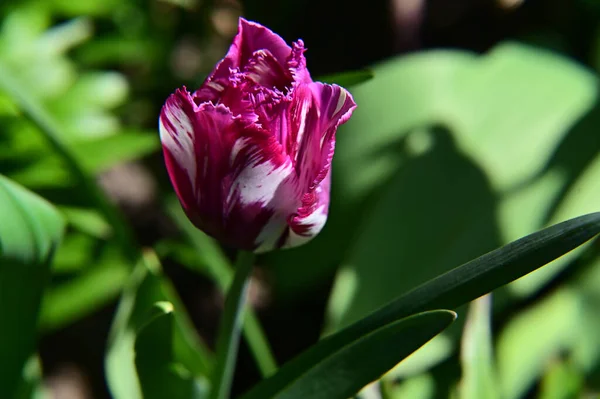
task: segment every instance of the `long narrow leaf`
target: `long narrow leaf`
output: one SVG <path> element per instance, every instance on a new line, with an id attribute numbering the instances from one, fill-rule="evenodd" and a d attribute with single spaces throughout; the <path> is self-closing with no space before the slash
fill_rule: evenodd
<path id="1" fill-rule="evenodd" d="M 344 399 L 355 394 L 364 386 L 380 377 L 391 368 L 443 330 L 455 320 L 456 314 L 445 309 L 422 313 L 388 324 L 344 345 L 337 350 L 332 352 L 325 358 L 284 386 L 263 385 L 243 397 L 245 399 L 263 399 L 267 398 L 290 399 Z"/>
<path id="2" fill-rule="evenodd" d="M 471 301 L 540 267 L 570 251 L 593 237 L 600 232 L 600 213 L 594 213 L 566 221 L 539 231 L 486 254 L 454 269 L 416 288 L 363 319 L 335 334 L 331 335 L 283 366 L 278 373 L 260 383 L 253 391 L 261 392 L 264 386 L 269 386 L 269 392 L 278 392 L 320 362 L 349 343 L 385 325 L 417 313 L 438 308 L 454 308 Z"/>

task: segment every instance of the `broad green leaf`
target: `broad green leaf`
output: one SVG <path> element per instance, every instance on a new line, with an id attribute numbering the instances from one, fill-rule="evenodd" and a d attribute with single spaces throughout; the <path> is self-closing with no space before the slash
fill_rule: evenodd
<path id="1" fill-rule="evenodd" d="M 138 332 L 135 341 L 135 363 L 144 399 L 163 399 L 169 397 L 187 399 L 201 399 L 207 397 L 208 391 L 208 382 L 206 378 L 196 378 L 176 359 L 175 340 L 177 327 L 172 303 L 167 302 L 159 302 L 148 312 L 147 319 Z"/>
<path id="2" fill-rule="evenodd" d="M 404 159 L 402 167 L 381 193 L 368 217 L 361 225 L 354 244 L 347 254 L 340 273 L 353 276 L 354 280 L 360 282 L 353 291 L 342 280 L 334 285 L 331 296 L 337 307 L 328 312 L 330 320 L 329 330 L 335 330 L 355 321 L 399 295 L 451 269 L 501 245 L 496 225 L 495 202 L 494 194 L 485 177 L 473 162 L 456 148 L 450 133 L 445 128 L 435 127 L 415 133 L 410 133 L 407 139 L 416 134 L 428 136 L 432 146 L 425 153 L 415 156 L 410 155 L 409 143 L 400 144 L 390 150 L 402 155 Z M 424 250 L 424 243 L 435 250 Z"/>
<path id="3" fill-rule="evenodd" d="M 436 336 L 417 351 L 409 356 L 385 375 L 384 379 L 395 380 L 409 378 L 427 372 L 432 365 L 440 363 L 449 357 L 454 353 L 454 340 L 446 332 Z M 458 322 L 455 322 L 449 329 L 456 329 Z"/>
<path id="4" fill-rule="evenodd" d="M 87 264 L 72 277 L 59 283 L 54 284 L 46 293 L 43 299 L 40 317 L 40 328 L 47 331 L 58 329 L 98 310 L 117 298 L 121 292 L 131 270 L 129 263 L 113 248 L 108 248 L 94 261 L 93 257 L 87 256 L 85 260 Z"/>
<path id="5" fill-rule="evenodd" d="M 559 360 L 554 360 L 548 367 L 541 384 L 539 399 L 569 399 L 582 397 L 583 379 L 582 374 L 572 364 L 567 361 Z"/>
<path id="6" fill-rule="evenodd" d="M 542 209 L 542 211 L 546 210 L 546 214 L 550 214 L 549 221 L 554 222 L 576 216 L 578 214 L 596 211 L 599 207 L 600 187 L 597 183 L 600 178 L 600 152 L 598 152 L 594 158 L 590 160 L 589 164 L 575 177 L 567 180 L 567 174 L 563 172 L 564 178 L 564 183 L 560 188 L 566 187 L 560 198 L 555 203 L 554 209 Z M 562 258 L 546 270 L 542 269 L 517 281 L 510 286 L 511 293 L 521 296 L 529 295 L 538 290 L 558 273 L 562 270 L 579 254 L 579 251 Z M 595 132 L 587 132 L 595 136 Z M 537 201 L 538 206 L 543 201 Z M 554 198 L 553 195 L 548 198 Z"/>
<path id="7" fill-rule="evenodd" d="M 66 0 L 50 0 L 49 2 L 55 10 L 56 9 L 61 14 L 76 16 L 87 15 L 93 16 L 114 15 L 116 6 L 125 5 L 117 0 L 89 0 L 82 2 L 74 2 Z"/>
<path id="8" fill-rule="evenodd" d="M 157 151 L 160 147 L 160 142 L 156 132 L 146 131 L 123 131 L 103 137 L 79 139 L 70 143 L 71 149 L 79 160 L 80 167 L 91 173 L 99 173 L 117 164 L 131 161 L 141 158 Z M 23 151 L 18 161 L 22 163 L 19 168 L 11 172 L 11 177 L 28 186 L 41 187 L 65 187 L 72 183 L 72 177 L 56 153 L 51 152 L 42 147 Z M 32 154 L 36 159 L 29 159 Z"/>
<path id="9" fill-rule="evenodd" d="M 126 78 L 122 73 L 104 71 L 102 72 L 87 72 L 81 75 L 80 77 L 70 89 L 63 99 L 66 104 L 75 107 L 80 106 L 83 101 L 87 107 L 94 106 L 104 109 L 114 108 L 122 104 L 126 101 L 128 94 L 128 83 Z"/>
<path id="10" fill-rule="evenodd" d="M 107 380 L 111 393 L 115 399 L 140 399 L 144 397 L 140 378 L 137 373 L 134 354 L 135 341 L 137 332 L 148 322 L 149 313 L 156 302 L 163 301 L 171 302 L 175 310 L 173 314 L 175 327 L 172 331 L 172 349 L 173 359 L 187 370 L 193 378 L 208 378 L 212 369 L 212 358 L 207 350 L 198 338 L 181 302 L 173 289 L 161 272 L 160 264 L 153 253 L 147 252 L 134 270 L 127 282 L 115 316 L 109 337 L 108 349 L 105 361 Z M 161 342 L 154 345 L 158 347 L 165 343 Z"/>
<path id="11" fill-rule="evenodd" d="M 51 259 L 62 237 L 64 226 L 64 220 L 57 210 L 44 200 L 0 175 L 0 324 L 2 328 L 2 337 L 0 344 L 0 397 L 11 398 L 25 362 L 34 352 L 37 333 L 38 314 L 43 290 L 48 280 Z"/>
<path id="12" fill-rule="evenodd" d="M 570 220 L 550 227 L 511 243 L 460 266 L 416 288 L 348 327 L 323 339 L 318 343 L 284 365 L 280 369 L 275 375 L 267 379 L 261 384 L 276 392 L 285 387 L 319 363 L 348 344 L 371 332 L 388 324 L 416 313 L 442 308 L 456 308 L 540 267 L 585 242 L 600 232 L 600 213 L 595 213 Z"/>
<path id="13" fill-rule="evenodd" d="M 397 296 L 471 258 L 555 222 L 598 209 L 596 204 L 578 202 L 565 213 L 547 217 L 569 178 L 565 171 L 565 163 L 548 168 L 553 153 L 565 139 L 583 128 L 577 123 L 593 105 L 598 89 L 595 76 L 581 66 L 553 53 L 508 42 L 481 56 L 455 51 L 431 51 L 398 58 L 375 66 L 375 78 L 351 90 L 359 106 L 349 122 L 339 130 L 333 170 L 332 212 L 322 238 L 292 254 L 273 255 L 282 265 L 303 264 L 311 267 L 294 267 L 302 272 L 290 272 L 282 267 L 278 281 L 301 280 L 296 274 L 319 276 L 329 267 L 341 264 L 328 311 L 328 331 L 334 331 L 366 315 Z M 525 278 L 529 295 L 548 281 L 568 262 L 566 258 Z M 597 185 L 587 185 L 585 198 L 593 198 Z M 586 154 L 599 146 L 590 141 L 584 146 Z M 593 120 L 587 123 L 589 137 L 595 137 Z M 574 157 L 582 151 L 570 145 Z M 558 83 L 556 87 L 548 88 L 548 80 Z M 452 335 L 457 323 L 444 335 Z"/>
<path id="14" fill-rule="evenodd" d="M 570 287 L 581 296 L 581 300 L 579 310 L 580 318 L 577 324 L 577 329 L 572 352 L 572 360 L 579 369 L 587 373 L 592 372 L 600 360 L 600 336 L 597 331 L 600 331 L 600 319 L 598 316 L 598 310 L 600 306 L 600 258 L 596 256 L 587 266 L 586 270 L 578 276 L 574 281 L 570 283 Z"/>
<path id="15" fill-rule="evenodd" d="M 493 341 L 491 333 L 491 313 L 492 295 L 488 294 L 472 302 L 469 307 L 469 311 L 461 342 L 461 355 L 462 377 L 459 389 L 461 399 L 477 399 L 481 398 L 492 399 L 499 398 L 498 385 L 495 380 L 496 374 L 493 356 Z"/>
<path id="16" fill-rule="evenodd" d="M 568 59 L 538 48 L 511 43 L 506 43 L 498 46 L 477 62 L 460 70 L 452 80 L 453 103 L 448 111 L 452 129 L 458 132 L 459 145 L 482 166 L 495 188 L 503 191 L 526 182 L 543 170 L 550 155 L 575 122 L 592 108 L 597 94 L 597 80 L 594 74 Z M 552 87 L 548 87 L 547 81 L 553 81 Z"/>
<path id="17" fill-rule="evenodd" d="M 387 398 L 392 399 L 404 399 L 408 398 L 415 399 L 433 399 L 436 391 L 435 380 L 430 374 L 422 374 L 420 375 L 409 378 L 394 386 L 390 387 Z"/>
<path id="18" fill-rule="evenodd" d="M 134 160 L 154 152 L 160 148 L 160 141 L 156 132 L 145 132 L 125 131 L 119 133 L 104 137 L 74 143 L 73 148 L 83 162 L 87 170 L 95 172 L 99 172 L 118 163 Z"/>
<path id="19" fill-rule="evenodd" d="M 139 250 L 134 243 L 130 228 L 124 221 L 118 210 L 111 203 L 95 181 L 95 177 L 85 168 L 85 162 L 72 147 L 68 139 L 68 135 L 63 128 L 43 104 L 29 92 L 20 80 L 16 78 L 7 67 L 0 62 L 0 90 L 5 91 L 15 102 L 28 120 L 35 126 L 45 142 L 66 166 L 79 188 L 78 194 L 83 194 L 98 210 L 113 229 L 115 241 L 122 247 L 122 251 L 130 261 L 134 261 L 138 258 Z"/>
<path id="20" fill-rule="evenodd" d="M 287 399 L 313 398 L 318 399 L 343 399 L 355 394 L 364 386 L 380 377 L 392 367 L 417 349 L 452 323 L 456 316 L 452 311 L 437 310 L 418 314 L 387 324 L 343 345 L 335 351 L 330 352 L 311 368 L 297 375 L 284 385 L 267 380 L 242 397 L 245 399 L 272 398 Z"/>
<path id="21" fill-rule="evenodd" d="M 341 191 L 340 200 L 352 205 L 354 199 L 371 195 L 376 199 L 350 210 L 346 216 L 347 229 L 356 232 L 341 270 L 352 269 L 361 283 L 353 295 L 347 295 L 346 303 L 329 312 L 334 321 L 331 328 L 338 328 L 365 315 L 398 295 L 461 262 L 544 227 L 548 210 L 564 183 L 564 176 L 553 170 L 543 182 L 537 182 L 552 154 L 574 125 L 593 105 L 597 92 L 596 77 L 582 67 L 553 53 L 513 43 L 498 46 L 483 56 L 453 51 L 424 52 L 391 60 L 375 67 L 375 78 L 352 91 L 359 106 L 350 121 L 341 128 L 337 137 L 333 187 Z M 591 211 L 581 208 L 571 208 L 573 213 L 550 220 L 554 222 Z M 440 227 L 432 231 L 422 231 L 434 219 Z M 334 294 L 347 292 L 344 286 L 335 284 Z M 400 247 L 386 238 L 401 236 Z M 422 251 L 424 241 L 435 251 Z M 388 187 L 381 193 L 376 188 L 386 182 Z M 391 258 L 401 266 L 391 269 Z M 556 86 L 548 88 L 547 81 L 556 82 Z M 336 203 L 333 196 L 332 201 L 333 217 Z M 408 268 L 418 262 L 419 268 Z"/>
<path id="22" fill-rule="evenodd" d="M 350 71 L 332 74 L 318 77 L 316 80 L 326 83 L 335 84 L 347 88 L 367 81 L 373 78 L 374 74 L 371 70 L 359 70 L 355 71 Z"/>
<path id="23" fill-rule="evenodd" d="M 30 357 L 24 367 L 18 387 L 12 399 L 50 399 L 51 397 L 49 390 L 43 383 L 42 372 L 39 358 L 36 354 L 35 356 Z"/>
<path id="24" fill-rule="evenodd" d="M 563 352 L 571 348 L 577 336 L 580 302 L 577 293 L 567 288 L 563 288 L 533 307 L 522 311 L 512 320 L 506 326 L 499 335 L 497 347 L 498 372 L 501 396 L 507 399 L 519 399 L 533 386 L 535 382 L 543 373 L 548 362 L 557 357 Z"/>
<path id="25" fill-rule="evenodd" d="M 71 227 L 90 236 L 101 239 L 106 239 L 110 234 L 112 230 L 110 226 L 95 209 L 63 206 L 59 208 L 64 215 L 67 221 Z"/>

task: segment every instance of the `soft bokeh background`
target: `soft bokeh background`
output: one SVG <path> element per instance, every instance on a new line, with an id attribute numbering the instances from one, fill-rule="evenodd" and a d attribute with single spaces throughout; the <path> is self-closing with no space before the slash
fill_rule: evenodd
<path id="1" fill-rule="evenodd" d="M 251 287 L 251 301 L 280 362 L 290 359 L 323 335 L 355 321 L 393 298 L 455 266 L 549 224 L 600 209 L 600 115 L 597 72 L 600 65 L 600 2 L 593 0 L 455 0 L 387 0 L 350 5 L 347 1 L 121 0 L 4 0 L 0 5 L 0 172 L 54 203 L 68 219 L 67 233 L 53 261 L 51 282 L 44 295 L 39 325 L 39 359 L 43 384 L 52 398 L 110 398 L 103 363 L 120 293 L 140 295 L 141 287 L 124 287 L 135 266 L 134 243 L 154 250 L 162 262 L 152 278 L 153 299 L 180 297 L 206 348 L 212 347 L 223 298 L 220 290 L 229 278 L 215 264 L 228 264 L 232 251 L 220 248 L 189 226 L 180 213 L 164 170 L 157 130 L 157 116 L 165 98 L 178 86 L 197 87 L 226 51 L 241 15 L 265 24 L 289 41 L 302 37 L 308 48 L 308 65 L 314 77 L 347 85 L 359 106 L 351 121 L 338 131 L 330 220 L 321 235 L 305 247 L 260 256 Z M 459 312 L 459 322 L 387 375 L 381 384 L 386 398 L 463 398 L 477 364 L 467 355 L 479 336 L 493 336 L 494 369 L 489 376 L 501 399 L 592 397 L 600 392 L 600 260 L 596 241 Z M 243 392 L 259 379 L 257 367 L 243 344 L 233 391 Z M 477 322 L 489 314 L 493 308 L 491 332 Z M 92 188 L 94 181 L 106 192 L 108 204 Z M 114 203 L 121 213 L 110 213 Z"/>

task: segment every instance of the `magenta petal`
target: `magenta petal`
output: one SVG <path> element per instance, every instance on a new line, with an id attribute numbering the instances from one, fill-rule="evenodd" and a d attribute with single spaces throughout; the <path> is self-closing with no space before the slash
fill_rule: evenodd
<path id="1" fill-rule="evenodd" d="M 308 85 L 301 85 L 295 94 L 297 103 L 292 124 L 296 130 L 294 136 L 298 144 L 295 166 L 299 181 L 299 185 L 303 188 L 302 205 L 289 220 L 290 232 L 284 246 L 294 246 L 299 245 L 311 239 L 322 229 L 327 217 L 329 202 L 330 180 L 330 169 L 335 147 L 335 134 L 338 126 L 348 120 L 356 106 L 350 94 L 344 89 L 336 85 L 330 85 L 319 83 L 312 83 Z"/>
<path id="2" fill-rule="evenodd" d="M 275 88 L 281 91 L 284 91 L 286 87 L 291 84 L 292 78 L 268 50 L 257 50 L 252 56 L 245 68 L 245 76 L 261 86 L 269 88 Z"/>
<path id="3" fill-rule="evenodd" d="M 227 56 L 237 54 L 238 65 L 242 70 L 245 65 L 245 62 L 250 59 L 255 52 L 259 50 L 268 50 L 282 66 L 285 66 L 288 57 L 292 49 L 286 43 L 281 37 L 265 27 L 257 23 L 240 18 L 239 22 L 238 33 L 236 36 Z"/>
<path id="4" fill-rule="evenodd" d="M 161 112 L 159 127 L 167 169 L 173 185 L 188 216 L 203 229 L 211 232 L 222 223 L 221 207 L 223 198 L 219 187 L 228 170 L 228 156 L 238 128 L 237 124 L 228 108 L 222 105 L 216 106 L 210 103 L 196 105 L 189 93 L 184 88 L 178 90 L 168 98 Z"/>
<path id="5" fill-rule="evenodd" d="M 348 119 L 356 106 L 349 92 L 338 86 L 313 82 L 307 69 L 303 43 L 300 39 L 290 47 L 276 34 L 259 24 L 240 19 L 238 32 L 227 54 L 193 96 L 185 88 L 178 90 L 167 99 L 160 116 L 160 132 L 165 160 L 170 178 L 186 214 L 197 227 L 226 244 L 241 249 L 261 252 L 276 248 L 300 245 L 316 236 L 325 224 L 328 212 L 332 161 L 337 127 Z"/>
<path id="6" fill-rule="evenodd" d="M 308 190 L 317 185 L 325 176 L 328 172 L 335 147 L 335 134 L 339 125 L 348 120 L 356 106 L 350 93 L 339 86 L 317 82 L 306 85 L 302 85 L 297 88 L 296 99 L 299 105 L 292 121 L 295 131 L 294 136 L 297 144 L 296 161 L 296 169 L 300 179 L 300 184 Z"/>
<path id="7" fill-rule="evenodd" d="M 326 222 L 328 214 L 330 198 L 330 194 L 331 174 L 329 170 L 325 176 L 315 188 L 309 192 L 304 194 L 302 198 L 302 206 L 288 219 L 289 231 L 284 242 L 282 248 L 299 246 L 309 241 L 320 233 Z"/>
<path id="8" fill-rule="evenodd" d="M 282 154 L 281 147 L 274 137 L 266 132 L 257 131 L 239 139 L 234 146 L 232 170 L 233 174 L 228 197 L 224 205 L 228 214 L 227 227 L 229 236 L 246 237 L 245 248 L 261 252 L 273 249 L 279 246 L 280 238 L 287 230 L 287 217 L 295 211 L 300 205 L 300 196 L 296 177 L 291 160 Z"/>
<path id="9" fill-rule="evenodd" d="M 289 56 L 287 62 L 287 66 L 294 79 L 295 82 L 308 84 L 312 82 L 310 74 L 306 66 L 306 60 L 304 54 L 305 50 L 303 40 L 299 40 L 293 43 L 292 47 L 292 51 Z"/>
<path id="10" fill-rule="evenodd" d="M 230 71 L 235 69 L 239 70 L 243 70 L 256 52 L 260 50 L 266 50 L 271 53 L 274 58 L 280 66 L 285 67 L 292 50 L 281 37 L 262 25 L 240 18 L 239 20 L 238 31 L 226 55 L 219 63 L 200 88 L 193 94 L 202 102 L 215 102 L 223 91 L 229 84 Z"/>
<path id="11" fill-rule="evenodd" d="M 248 250 L 266 250 L 274 248 L 287 227 L 286 217 L 300 206 L 297 180 L 291 160 L 285 155 L 275 137 L 266 131 L 247 129 L 225 106 L 208 103 L 196 105 L 191 96 L 185 89 L 180 89 L 169 97 L 161 112 L 159 125 L 165 160 L 170 178 L 184 210 L 193 223 L 208 234 L 232 246 Z"/>

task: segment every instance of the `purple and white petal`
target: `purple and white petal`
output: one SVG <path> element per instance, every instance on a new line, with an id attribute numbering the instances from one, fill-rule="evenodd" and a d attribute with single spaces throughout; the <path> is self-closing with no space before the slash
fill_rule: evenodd
<path id="1" fill-rule="evenodd" d="M 282 233 L 287 226 L 285 217 L 296 210 L 300 203 L 299 199 L 297 179 L 290 159 L 282 153 L 280 145 L 274 137 L 267 133 L 256 131 L 239 138 L 234 144 L 230 155 L 232 178 L 224 210 L 227 216 L 227 224 L 230 228 L 229 234 L 243 236 L 249 241 L 243 245 L 250 246 L 252 250 L 263 251 L 273 249 L 276 245 Z"/>
<path id="2" fill-rule="evenodd" d="M 323 228 L 327 220 L 330 198 L 331 173 L 329 171 L 312 192 L 305 194 L 302 199 L 302 206 L 297 211 L 289 220 L 289 232 L 281 248 L 287 248 L 301 245 L 309 241 L 317 235 Z"/>
<path id="3" fill-rule="evenodd" d="M 282 69 L 287 67 L 286 63 L 292 50 L 281 37 L 262 25 L 240 18 L 238 28 L 238 32 L 234 38 L 233 42 L 224 58 L 220 61 L 199 89 L 194 93 L 194 97 L 198 98 L 200 102 L 211 102 L 216 103 L 220 96 L 230 83 L 229 78 L 232 70 L 243 70 L 257 51 L 264 51 L 269 52 Z"/>
<path id="4" fill-rule="evenodd" d="M 287 63 L 287 67 L 294 79 L 294 83 L 295 85 L 303 83 L 307 84 L 312 82 L 310 74 L 306 66 L 306 60 L 304 54 L 305 50 L 304 44 L 302 40 L 298 40 L 292 44 L 292 50 L 288 58 Z"/>
<path id="5" fill-rule="evenodd" d="M 344 89 L 336 85 L 330 85 L 316 82 L 305 85 L 301 85 L 296 88 L 295 97 L 295 106 L 292 115 L 292 123 L 293 135 L 297 148 L 294 152 L 295 164 L 300 183 L 304 190 L 309 191 L 317 185 L 328 174 L 335 147 L 335 134 L 339 125 L 347 120 L 356 106 L 350 94 Z"/>
<path id="6" fill-rule="evenodd" d="M 356 105 L 348 92 L 339 86 L 313 82 L 307 69 L 303 43 L 300 39 L 290 47 L 276 34 L 259 24 L 240 19 L 238 32 L 227 54 L 197 91 L 191 94 L 184 88 L 177 90 L 167 100 L 161 112 L 159 126 L 165 160 L 170 178 L 184 210 L 192 222 L 201 230 L 232 247 L 260 252 L 277 248 L 297 246 L 308 241 L 319 233 L 327 220 L 331 174 L 331 163 L 335 147 L 335 136 L 338 126 L 349 118 Z"/>
<path id="7" fill-rule="evenodd" d="M 230 149 L 240 128 L 239 123 L 226 106 L 207 103 L 197 105 L 188 91 L 184 88 L 178 90 L 169 97 L 161 112 L 159 126 L 168 173 L 184 209 L 192 221 L 200 228 L 213 235 L 219 235 L 222 222 L 222 205 L 223 197 L 222 182 L 229 171 L 228 164 Z"/>
<path id="8" fill-rule="evenodd" d="M 290 73 L 278 62 L 270 51 L 266 50 L 257 50 L 252 55 L 244 70 L 245 76 L 257 84 L 267 88 L 274 88 L 283 92 L 287 87 L 291 87 L 292 77 Z"/>
<path id="9" fill-rule="evenodd" d="M 288 57 L 292 49 L 281 37 L 267 28 L 255 22 L 249 21 L 241 17 L 239 23 L 238 32 L 230 49 L 228 54 L 237 55 L 237 65 L 241 69 L 243 69 L 254 53 L 259 50 L 268 50 L 282 66 L 285 66 Z"/>

